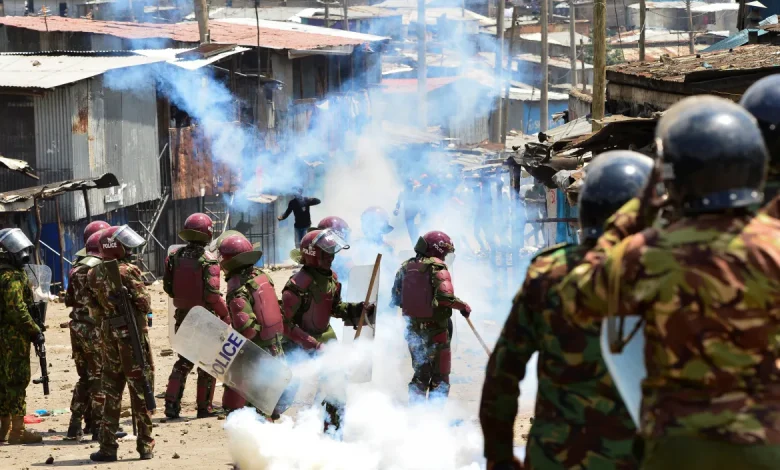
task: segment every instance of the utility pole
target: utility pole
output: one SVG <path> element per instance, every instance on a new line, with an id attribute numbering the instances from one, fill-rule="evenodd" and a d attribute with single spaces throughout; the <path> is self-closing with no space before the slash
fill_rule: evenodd
<path id="1" fill-rule="evenodd" d="M 206 0 L 194 0 L 194 8 L 196 17 L 198 22 L 198 26 L 200 38 L 200 43 L 205 44 L 209 42 L 208 37 L 208 9 L 207 5 Z"/>
<path id="2" fill-rule="evenodd" d="M 344 20 L 343 29 L 345 31 L 349 31 L 348 14 L 348 0 L 343 0 L 343 22 Z"/>
<path id="3" fill-rule="evenodd" d="M 325 26 L 328 28 L 330 28 L 330 24 L 329 5 L 329 1 L 324 3 L 325 5 Z"/>
<path id="4" fill-rule="evenodd" d="M 575 35 L 576 37 L 576 14 L 573 0 L 569 0 L 570 18 L 570 29 L 569 27 L 570 44 L 571 52 L 570 50 L 571 78 L 572 89 L 576 89 L 578 80 L 577 73 L 577 49 Z"/>
<path id="5" fill-rule="evenodd" d="M 418 111 L 420 126 L 423 131 L 427 130 L 427 78 L 426 49 L 426 11 L 425 0 L 417 0 L 418 4 L 418 22 L 418 89 Z"/>
<path id="6" fill-rule="evenodd" d="M 540 89 L 541 93 L 540 100 L 540 132 L 544 132 L 548 130 L 548 122 L 549 118 L 548 103 L 548 50 L 549 46 L 548 41 L 548 20 L 549 0 L 541 0 L 541 65 L 542 80 Z"/>
<path id="7" fill-rule="evenodd" d="M 508 57 L 507 59 L 508 67 L 506 91 L 506 95 L 503 106 L 501 137 L 501 143 L 506 143 L 506 138 L 508 130 L 508 124 L 510 104 L 511 82 L 513 75 L 513 62 L 515 31 L 516 25 L 518 21 L 519 11 L 517 7 L 513 5 L 512 14 L 512 21 L 510 29 L 510 36 L 508 50 Z"/>
<path id="8" fill-rule="evenodd" d="M 603 120 L 605 112 L 606 58 L 606 0 L 594 0 L 593 49 L 594 60 L 593 58 L 594 75 L 592 107 L 593 130 L 596 131 L 602 127 L 596 121 Z"/>
<path id="9" fill-rule="evenodd" d="M 497 18 L 495 60 L 495 75 L 497 83 L 500 85 L 503 78 L 503 59 L 504 37 L 504 22 L 505 0 L 497 0 L 498 5 Z M 493 125 L 492 140 L 497 143 L 501 141 L 501 128 L 503 120 L 502 115 L 503 108 L 502 103 L 502 91 L 503 87 L 499 87 L 499 91 L 493 117 Z"/>
<path id="10" fill-rule="evenodd" d="M 584 92 L 586 92 L 586 88 L 587 82 L 585 69 L 585 52 L 584 43 L 583 39 L 580 39 L 580 53 L 579 53 L 581 64 L 581 70 L 583 71 L 582 90 Z"/>
<path id="11" fill-rule="evenodd" d="M 685 0 L 686 7 L 688 19 L 689 41 L 689 54 L 695 54 L 694 39 L 693 24 L 692 20 L 691 5 L 691 0 Z"/>
<path id="12" fill-rule="evenodd" d="M 645 40 L 646 30 L 645 26 L 646 18 L 646 0 L 640 0 L 639 5 L 640 36 L 639 41 L 639 61 L 644 63 L 645 59 Z"/>

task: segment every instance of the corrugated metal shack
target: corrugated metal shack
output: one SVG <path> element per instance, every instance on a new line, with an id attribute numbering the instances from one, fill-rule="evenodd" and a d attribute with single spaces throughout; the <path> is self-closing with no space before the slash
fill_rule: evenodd
<path id="1" fill-rule="evenodd" d="M 616 65 L 607 68 L 607 112 L 643 117 L 668 109 L 671 105 L 690 95 L 705 94 L 713 94 L 737 101 L 749 86 L 764 76 L 780 72 L 780 46 L 765 44 L 757 44 L 744 46 L 729 50 L 670 58 L 663 58 L 659 61 Z"/>

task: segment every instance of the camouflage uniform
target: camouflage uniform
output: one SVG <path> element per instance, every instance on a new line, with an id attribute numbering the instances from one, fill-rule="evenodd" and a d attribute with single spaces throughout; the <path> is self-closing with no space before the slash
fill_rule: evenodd
<path id="1" fill-rule="evenodd" d="M 268 339 L 261 338 L 264 327 L 260 322 L 254 309 L 255 303 L 252 293 L 261 289 L 256 279 L 266 279 L 269 288 L 273 290 L 273 282 L 269 276 L 259 268 L 251 266 L 247 266 L 230 274 L 228 280 L 228 289 L 226 300 L 229 310 L 232 326 L 245 337 L 250 338 L 252 342 L 273 356 L 284 358 L 284 353 L 282 343 L 283 336 L 281 332 Z M 234 391 L 226 387 L 223 396 L 223 406 L 228 411 L 245 404 L 245 400 Z M 262 411 L 257 410 L 261 415 L 265 415 Z"/>
<path id="2" fill-rule="evenodd" d="M 106 395 L 100 433 L 100 451 L 106 454 L 116 455 L 118 447 L 115 434 L 118 430 L 121 407 L 122 395 L 127 382 L 135 413 L 133 417 L 137 426 L 137 451 L 142 454 L 152 453 L 153 446 L 151 414 L 145 404 L 142 381 L 143 373 L 139 364 L 135 363 L 129 329 L 120 313 L 115 293 L 119 290 L 113 288 L 101 265 L 91 270 L 88 275 L 89 285 L 94 291 L 104 316 L 101 327 L 104 351 L 102 373 L 102 392 Z M 150 297 L 145 288 L 140 269 L 125 260 L 119 260 L 119 267 L 122 283 L 128 289 L 130 305 L 135 311 L 135 318 L 146 360 L 151 370 L 148 379 L 153 388 L 153 360 L 148 335 L 146 313 L 150 311 Z"/>
<path id="3" fill-rule="evenodd" d="M 71 425 L 80 425 L 82 418 L 86 421 L 87 429 L 93 429 L 93 423 L 97 426 L 101 419 L 103 399 L 100 383 L 101 378 L 102 356 L 100 328 L 90 313 L 89 307 L 90 301 L 90 290 L 87 278 L 88 273 L 97 258 L 88 257 L 78 261 L 70 271 L 68 288 L 66 292 L 65 301 L 66 306 L 71 307 L 69 327 L 71 339 L 72 353 L 79 379 L 74 388 L 71 404 Z M 93 402 L 99 405 L 93 407 Z"/>
<path id="4" fill-rule="evenodd" d="M 763 207 L 762 212 L 776 219 L 780 219 L 780 195 L 778 195 Z"/>
<path id="5" fill-rule="evenodd" d="M 681 461 L 657 462 L 653 451 L 658 445 L 676 441 L 694 447 L 709 446 L 713 456 L 724 449 L 737 449 L 746 456 L 740 468 L 775 468 L 780 457 L 780 375 L 777 364 L 780 347 L 780 237 L 780 221 L 762 214 L 756 216 L 744 210 L 722 214 L 708 214 L 681 218 L 663 229 L 650 228 L 639 232 L 644 225 L 640 201 L 635 198 L 622 207 L 609 221 L 595 249 L 564 280 L 560 290 L 565 310 L 583 324 L 600 320 L 611 313 L 618 315 L 639 315 L 644 318 L 646 378 L 642 385 L 643 390 L 641 435 L 647 440 L 645 468 L 689 468 Z M 757 463 L 771 453 L 772 467 Z M 574 305 L 586 305 L 586 309 L 575 309 Z M 699 458 L 711 453 L 696 453 Z M 718 468 L 726 468 L 715 459 Z"/>
<path id="6" fill-rule="evenodd" d="M 528 437 L 525 464 L 525 469 L 636 469 L 638 463 L 631 452 L 636 430 L 600 354 L 600 322 L 581 327 L 572 323 L 562 310 L 563 304 L 556 290 L 557 286 L 573 267 L 580 264 L 585 254 L 593 245 L 557 245 L 539 253 L 528 269 L 523 287 L 515 298 L 512 309 L 488 363 L 480 410 L 480 418 L 485 440 L 485 457 L 490 461 L 511 461 L 513 453 L 513 430 L 519 394 L 519 383 L 525 376 L 526 366 L 533 353 L 538 351 L 538 388 L 534 421 Z"/>
<path id="7" fill-rule="evenodd" d="M 432 257 L 419 257 L 406 260 L 396 274 L 392 292 L 391 306 L 402 306 L 408 321 L 406 338 L 411 356 L 414 374 L 409 386 L 411 400 L 424 399 L 427 393 L 447 396 L 449 392 L 449 377 L 451 366 L 450 333 L 448 329 L 454 304 L 465 304 L 448 289 L 442 289 L 443 285 L 450 282 L 447 266 L 442 260 Z M 404 296 L 403 289 L 404 279 L 407 274 L 410 263 L 419 262 L 425 265 L 431 284 L 431 290 L 433 298 L 431 306 L 433 312 L 430 318 L 415 318 L 409 315 L 409 306 L 402 305 Z"/>
<path id="8" fill-rule="evenodd" d="M 166 260 L 166 267 L 163 279 L 164 290 L 169 296 L 174 297 L 174 276 L 176 260 L 183 259 L 196 260 L 203 274 L 203 292 L 199 294 L 194 292 L 192 297 L 201 297 L 203 305 L 211 311 L 221 317 L 226 315 L 227 309 L 220 292 L 220 269 L 217 261 L 206 252 L 204 246 L 191 243 L 170 254 Z M 170 374 L 166 396 L 166 414 L 173 411 L 173 415 L 178 416 L 181 408 L 181 400 L 184 393 L 187 377 L 194 367 L 193 363 L 180 355 Z M 202 415 L 209 413 L 212 409 L 212 402 L 216 381 L 212 376 L 198 368 L 197 389 L 196 399 L 198 412 Z M 175 312 L 175 331 L 177 331 L 189 312 L 189 308 L 177 308 Z"/>
<path id="9" fill-rule="evenodd" d="M 26 414 L 26 389 L 31 380 L 30 357 L 31 339 L 42 332 L 33 320 L 29 310 L 33 304 L 33 294 L 24 271 L 7 264 L 0 264 L 0 292 L 2 292 L 0 310 L 0 416 L 22 416 Z"/>

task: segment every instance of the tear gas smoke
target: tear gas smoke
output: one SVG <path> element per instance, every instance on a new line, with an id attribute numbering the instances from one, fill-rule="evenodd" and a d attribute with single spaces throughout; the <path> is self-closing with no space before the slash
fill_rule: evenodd
<path id="1" fill-rule="evenodd" d="M 464 164 L 454 162 L 448 148 L 435 148 L 395 141 L 385 132 L 387 121 L 392 128 L 405 125 L 397 119 L 403 110 L 415 110 L 417 97 L 399 97 L 379 92 L 371 93 L 370 118 L 354 115 L 357 94 L 328 95 L 319 102 L 307 130 L 276 131 L 276 144 L 272 150 L 266 146 L 266 136 L 254 126 L 235 123 L 235 97 L 211 70 L 189 71 L 162 64 L 111 71 L 105 75 L 105 86 L 131 91 L 153 79 L 159 92 L 188 114 L 199 127 L 210 154 L 242 176 L 242 188 L 234 202 L 234 210 L 246 210 L 245 194 L 292 194 L 295 187 L 305 187 L 308 195 L 320 196 L 324 204 L 312 208 L 312 222 L 331 214 L 344 218 L 352 227 L 352 248 L 336 255 L 356 265 L 373 264 L 377 252 L 383 253 L 376 339 L 329 346 L 316 360 L 288 355 L 295 376 L 310 385 L 322 376 L 331 377 L 319 385 L 331 393 L 346 390 L 346 411 L 342 442 L 322 435 L 322 413 L 319 400 L 307 401 L 294 418 L 284 416 L 282 423 L 268 424 L 247 409 L 232 413 L 226 423 L 231 451 L 241 469 L 471 469 L 482 468 L 482 435 L 476 420 L 479 395 L 460 399 L 460 379 L 481 385 L 487 358 L 456 311 L 453 318 L 460 330 L 453 359 L 452 388 L 448 404 L 407 407 L 407 385 L 412 373 L 408 348 L 404 339 L 405 325 L 395 310 L 388 307 L 394 276 L 401 262 L 400 252 L 412 249 L 416 236 L 435 229 L 447 232 L 455 243 L 458 257 L 452 270 L 456 294 L 473 306 L 472 319 L 478 328 L 492 323 L 492 331 L 482 331 L 488 344 L 493 345 L 510 308 L 512 298 L 522 279 L 513 279 L 513 285 L 497 288 L 507 282 L 508 270 L 478 257 L 475 251 L 505 247 L 523 232 L 512 233 L 507 222 L 523 210 L 500 187 L 506 187 L 506 174 L 499 183 L 464 172 Z M 456 35 L 444 41 L 457 52 L 463 73 L 474 81 L 454 83 L 441 108 L 428 106 L 429 123 L 446 129 L 456 127 L 471 116 L 485 114 L 497 95 L 496 79 L 475 56 L 475 48 L 468 38 Z M 369 206 L 379 206 L 390 214 L 393 230 L 381 240 L 367 240 L 360 215 Z M 536 387 L 536 358 L 528 364 L 528 375 L 522 386 L 521 408 L 532 409 Z M 343 371 L 361 367 L 373 356 L 373 380 L 367 384 L 345 384 Z M 283 254 L 292 249 L 292 240 L 276 240 Z M 405 190 L 397 216 L 393 215 L 400 191 Z M 307 184 L 313 171 L 322 173 L 312 186 Z M 308 164 L 316 159 L 326 163 L 312 171 Z M 333 144 L 333 130 L 340 131 L 338 144 Z M 339 321 L 334 322 L 336 333 L 343 331 Z M 461 425 L 451 426 L 454 419 L 464 419 Z M 347 81 L 341 89 L 353 89 Z M 338 276 L 346 280 L 346 268 Z"/>

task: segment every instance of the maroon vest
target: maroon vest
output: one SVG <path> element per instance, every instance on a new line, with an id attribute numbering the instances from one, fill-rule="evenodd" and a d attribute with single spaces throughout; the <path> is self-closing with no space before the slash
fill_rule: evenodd
<path id="1" fill-rule="evenodd" d="M 196 306 L 205 306 L 204 295 L 204 276 L 203 267 L 198 259 L 187 258 L 174 255 L 174 263 L 172 275 L 173 279 L 173 303 L 176 308 L 183 309 L 189 309 Z"/>
<path id="2" fill-rule="evenodd" d="M 266 341 L 271 339 L 278 334 L 282 334 L 284 328 L 283 321 L 283 317 L 275 291 L 267 276 L 261 273 L 252 279 L 249 284 L 254 288 L 251 291 L 253 304 L 253 308 L 257 321 L 262 327 L 260 334 L 260 339 Z"/>
<path id="3" fill-rule="evenodd" d="M 300 314 L 300 320 L 298 324 L 306 333 L 316 336 L 322 334 L 327 330 L 333 309 L 333 304 L 336 292 L 334 291 L 329 291 L 320 296 L 309 295 L 310 302 L 307 310 Z M 291 278 L 291 282 L 297 286 L 302 291 L 307 292 L 314 279 L 302 269 Z"/>
<path id="4" fill-rule="evenodd" d="M 433 307 L 433 290 L 430 266 L 420 261 L 411 261 L 407 263 L 402 285 L 402 309 L 404 315 L 414 318 L 428 319 L 433 317 L 434 312 Z"/>

